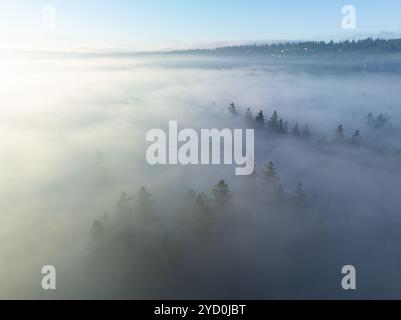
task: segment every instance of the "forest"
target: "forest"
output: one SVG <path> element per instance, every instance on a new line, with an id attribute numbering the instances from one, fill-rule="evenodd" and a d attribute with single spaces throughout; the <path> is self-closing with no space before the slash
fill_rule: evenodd
<path id="1" fill-rule="evenodd" d="M 310 286 L 314 288 L 318 282 L 334 276 L 330 272 L 313 276 L 313 265 L 323 259 L 326 266 L 334 261 L 329 233 L 330 225 L 335 217 L 330 207 L 315 197 L 308 197 L 308 186 L 301 181 L 289 186 L 284 186 L 281 179 L 289 174 L 280 170 L 280 164 L 265 158 L 265 165 L 255 169 L 252 175 L 240 178 L 241 194 L 234 193 L 224 178 L 216 179 L 216 184 L 208 190 L 182 190 L 182 196 L 171 205 L 170 200 L 161 199 L 144 186 L 138 187 L 138 192 L 129 194 L 122 192 L 114 209 L 99 216 L 94 220 L 89 230 L 93 258 L 98 264 L 106 260 L 127 262 L 126 268 L 136 270 L 134 274 L 126 275 L 132 282 L 132 287 L 128 284 L 124 285 L 128 295 L 135 294 L 145 298 L 163 297 L 222 298 L 227 297 L 226 287 L 233 281 L 240 281 L 245 287 L 240 290 L 229 291 L 228 297 L 249 298 L 299 297 L 295 289 L 284 288 L 278 277 L 282 270 L 275 270 L 274 263 L 286 258 L 288 277 L 302 281 L 302 288 Z M 391 126 L 386 115 L 369 113 L 361 125 L 366 128 L 369 139 L 364 139 L 361 130 L 355 127 L 348 130 L 341 124 L 333 128 L 331 136 L 323 135 L 313 130 L 313 124 L 287 121 L 277 110 L 267 117 L 262 110 L 253 112 L 250 108 L 240 108 L 232 102 L 226 110 L 226 116 L 229 121 L 243 121 L 247 128 L 255 129 L 257 139 L 269 139 L 279 144 L 291 140 L 295 143 L 313 148 L 315 152 L 337 157 L 339 149 L 362 155 L 366 152 L 390 162 L 401 160 L 401 149 L 386 149 L 373 138 Z M 255 249 L 263 247 L 266 255 L 258 257 L 256 263 L 245 266 L 245 260 Z M 151 278 L 154 287 L 136 292 L 138 277 Z M 106 179 L 104 156 L 100 153 L 97 162 L 98 171 L 102 179 Z M 306 262 L 294 252 L 285 253 L 289 248 L 306 254 L 310 259 Z M 254 277 L 262 281 L 261 288 L 247 287 L 255 283 Z M 276 252 L 273 257 L 268 251 Z M 307 284 L 313 278 L 316 282 Z M 315 294 L 323 294 L 318 289 Z M 285 239 L 288 232 L 292 235 Z M 277 234 L 276 228 L 283 234 Z M 263 272 L 258 268 L 267 268 Z M 302 279 L 297 278 L 303 273 Z M 304 278 L 305 272 L 309 277 Z"/>
<path id="2" fill-rule="evenodd" d="M 364 39 L 337 41 L 303 41 L 283 42 L 260 45 L 245 45 L 225 47 L 221 47 L 214 49 L 197 49 L 185 51 L 183 53 L 213 53 L 225 55 L 236 54 L 250 55 L 257 54 L 277 56 L 314 56 L 324 54 L 334 54 L 338 56 L 352 55 L 357 56 L 382 54 L 401 53 L 401 39 L 362 38 Z"/>

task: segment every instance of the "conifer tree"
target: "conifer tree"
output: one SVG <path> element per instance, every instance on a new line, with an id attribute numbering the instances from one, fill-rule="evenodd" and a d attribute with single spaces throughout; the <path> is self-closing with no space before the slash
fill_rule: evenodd
<path id="1" fill-rule="evenodd" d="M 212 193 L 213 199 L 217 206 L 222 207 L 220 206 L 225 206 L 229 203 L 233 196 L 231 194 L 229 190 L 227 185 L 224 180 L 220 180 L 220 182 L 212 189 Z"/>
<path id="2" fill-rule="evenodd" d="M 267 164 L 264 172 L 265 174 L 266 179 L 270 182 L 275 183 L 279 182 L 280 178 L 276 168 L 275 167 L 273 162 L 269 162 L 269 164 Z"/>
<path id="3" fill-rule="evenodd" d="M 352 144 L 356 146 L 360 146 L 362 139 L 360 134 L 360 130 L 357 130 L 352 137 L 350 141 Z"/>
<path id="4" fill-rule="evenodd" d="M 150 200 L 151 196 L 147 191 L 145 187 L 143 186 L 142 186 L 139 191 L 137 195 L 137 197 L 139 201 L 139 206 L 140 210 L 144 212 L 148 212 L 151 208 L 152 201 Z"/>
<path id="5" fill-rule="evenodd" d="M 305 209 L 308 205 L 308 203 L 304 188 L 302 184 L 303 183 L 299 183 L 295 192 L 294 196 L 294 200 L 295 204 L 298 208 Z"/>
<path id="6" fill-rule="evenodd" d="M 274 112 L 267 124 L 268 127 L 271 131 L 276 132 L 277 132 L 279 125 L 279 119 L 277 111 L 274 111 Z"/>
<path id="7" fill-rule="evenodd" d="M 261 127 L 265 125 L 265 119 L 262 109 L 258 114 L 255 120 L 257 124 L 257 125 Z"/>
<path id="8" fill-rule="evenodd" d="M 301 134 L 300 129 L 298 124 L 297 122 L 292 130 L 292 135 L 296 137 L 300 137 Z"/>
<path id="9" fill-rule="evenodd" d="M 370 126 L 374 125 L 374 118 L 372 113 L 371 112 L 368 114 L 367 121 L 368 125 L 370 125 Z"/>
<path id="10" fill-rule="evenodd" d="M 344 141 L 344 130 L 343 125 L 339 125 L 337 129 L 336 128 L 335 136 L 335 140 L 336 142 L 340 142 Z"/>
<path id="11" fill-rule="evenodd" d="M 236 109 L 236 107 L 234 103 L 231 103 L 229 108 L 228 108 L 230 112 L 234 115 L 238 115 L 238 113 Z"/>
<path id="12" fill-rule="evenodd" d="M 375 128 L 382 128 L 387 122 L 387 120 L 383 114 L 380 114 L 377 118 L 375 124 Z"/>
<path id="13" fill-rule="evenodd" d="M 284 121 L 282 120 L 284 119 L 280 119 L 278 124 L 277 131 L 278 134 L 286 134 L 286 130 Z"/>
<path id="14" fill-rule="evenodd" d="M 246 115 L 246 119 L 248 123 L 252 123 L 253 121 L 253 115 L 250 108 L 247 108 L 245 115 Z"/>

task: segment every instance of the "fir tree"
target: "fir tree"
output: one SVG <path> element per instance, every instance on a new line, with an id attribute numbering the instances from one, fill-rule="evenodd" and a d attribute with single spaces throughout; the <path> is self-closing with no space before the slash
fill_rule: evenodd
<path id="1" fill-rule="evenodd" d="M 336 128 L 335 136 L 335 140 L 336 142 L 340 142 L 344 141 L 344 130 L 343 125 L 339 125 L 337 129 Z"/>
<path id="2" fill-rule="evenodd" d="M 279 123 L 277 129 L 277 133 L 280 134 L 285 134 L 287 133 L 286 130 L 285 124 L 282 118 L 281 120 L 280 118 Z"/>
<path id="3" fill-rule="evenodd" d="M 368 125 L 373 126 L 375 121 L 372 113 L 369 113 L 367 119 L 367 121 Z"/>
<path id="4" fill-rule="evenodd" d="M 362 138 L 361 140 L 360 130 L 357 130 L 352 137 L 350 141 L 351 143 L 352 144 L 356 146 L 360 146 L 361 142 Z"/>
<path id="5" fill-rule="evenodd" d="M 279 182 L 280 178 L 276 168 L 275 167 L 273 162 L 269 162 L 269 164 L 267 164 L 264 172 L 266 179 L 270 182 L 275 183 Z"/>
<path id="6" fill-rule="evenodd" d="M 230 112 L 234 115 L 238 115 L 238 113 L 236 109 L 236 107 L 234 103 L 231 103 L 229 108 L 228 108 Z"/>
<path id="7" fill-rule="evenodd" d="M 271 131 L 276 132 L 277 132 L 279 125 L 279 119 L 277 111 L 274 111 L 274 112 L 267 124 L 268 127 Z"/>
<path id="8" fill-rule="evenodd" d="M 308 204 L 308 203 L 304 188 L 302 184 L 303 183 L 299 183 L 296 190 L 294 194 L 294 200 L 295 204 L 298 208 L 303 209 L 307 208 Z"/>
<path id="9" fill-rule="evenodd" d="M 141 211 L 146 212 L 150 210 L 152 202 L 150 199 L 151 197 L 151 195 L 149 194 L 144 186 L 142 186 L 139 191 L 137 195 L 137 197 L 139 201 L 139 207 Z"/>
<path id="10" fill-rule="evenodd" d="M 381 128 L 385 126 L 387 122 L 387 119 L 383 116 L 385 115 L 381 114 L 377 117 L 375 124 L 375 128 Z"/>
<path id="11" fill-rule="evenodd" d="M 298 124 L 297 122 L 292 130 L 292 135 L 296 137 L 300 137 L 301 135 L 300 129 Z"/>
<path id="12" fill-rule="evenodd" d="M 227 185 L 224 180 L 220 180 L 220 182 L 212 189 L 212 193 L 213 199 L 216 204 L 218 207 L 225 206 L 229 203 L 233 196 L 231 194 L 229 190 Z"/>
<path id="13" fill-rule="evenodd" d="M 261 127 L 265 125 L 265 119 L 262 109 L 258 114 L 255 120 L 258 126 Z"/>
<path id="14" fill-rule="evenodd" d="M 252 123 L 253 121 L 253 115 L 250 108 L 247 108 L 245 115 L 246 115 L 246 119 L 248 123 Z"/>

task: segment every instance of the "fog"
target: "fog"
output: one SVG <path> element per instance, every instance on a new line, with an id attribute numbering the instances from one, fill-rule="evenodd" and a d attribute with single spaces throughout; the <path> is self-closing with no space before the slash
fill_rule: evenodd
<path id="1" fill-rule="evenodd" d="M 65 299 L 69 298 L 186 299 L 342 298 L 401 298 L 400 208 L 401 172 L 401 76 L 396 72 L 370 69 L 332 68 L 333 61 L 309 63 L 258 58 L 171 54 L 119 56 L 35 55 L 26 53 L 1 56 L 0 161 L 0 298 Z M 146 132 L 154 128 L 168 129 L 168 120 L 177 120 L 180 128 L 255 128 L 256 174 L 250 177 L 237 177 L 233 166 L 149 166 L 146 161 Z M 288 124 L 288 134 L 276 134 L 257 126 L 254 119 L 262 109 L 267 122 L 275 110 Z M 358 290 L 350 292 L 341 288 L 341 270 L 344 265 L 356 266 Z M 57 271 L 57 291 L 44 291 L 41 286 L 43 265 L 54 265 Z M 223 205 L 216 205 L 211 190 L 223 178 L 233 197 Z M 263 169 L 272 161 L 279 174 L 280 181 L 266 181 Z M 294 124 L 309 125 L 311 134 L 308 138 L 291 135 Z M 363 140 L 357 146 L 348 141 L 358 129 Z M 343 124 L 345 141 L 336 141 L 336 129 Z M 295 191 L 301 181 L 306 198 Z M 247 119 L 247 107 L 252 111 L 253 121 Z M 237 115 L 228 110 L 233 101 Z M 378 124 L 379 114 L 386 120 Z"/>

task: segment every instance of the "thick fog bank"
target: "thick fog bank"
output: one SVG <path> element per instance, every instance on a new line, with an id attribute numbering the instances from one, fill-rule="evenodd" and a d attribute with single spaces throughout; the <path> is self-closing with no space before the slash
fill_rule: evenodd
<path id="1" fill-rule="evenodd" d="M 1 153 L 0 297 L 5 298 L 287 298 L 401 298 L 400 212 L 401 161 L 401 77 L 391 66 L 395 58 L 379 60 L 387 68 L 378 70 L 347 69 L 335 73 L 320 60 L 308 67 L 280 62 L 250 61 L 243 57 L 230 58 L 165 55 L 115 58 L 22 58 L 3 62 L 7 67 L 1 75 L 0 143 Z M 167 129 L 169 120 L 178 121 L 179 128 L 255 129 L 255 173 L 248 177 L 237 177 L 233 166 L 149 166 L 146 161 L 146 133 L 153 128 Z M 356 292 L 346 292 L 341 287 L 341 267 L 354 264 L 358 272 Z M 57 291 L 42 290 L 40 272 L 43 265 L 55 265 L 57 272 Z"/>

